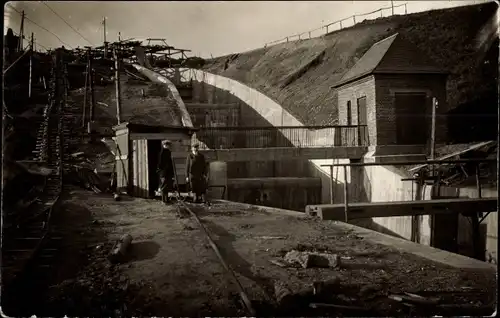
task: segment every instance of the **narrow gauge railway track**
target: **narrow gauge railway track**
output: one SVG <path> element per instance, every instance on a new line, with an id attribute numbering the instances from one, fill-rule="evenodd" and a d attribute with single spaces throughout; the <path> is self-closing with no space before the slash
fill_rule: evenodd
<path id="1" fill-rule="evenodd" d="M 71 135 L 71 127 L 72 123 L 69 119 L 74 108 L 67 107 L 67 77 L 65 65 L 61 59 L 58 50 L 53 56 L 52 78 L 50 84 L 51 92 L 39 133 L 35 154 L 38 161 L 46 163 L 51 172 L 46 179 L 42 194 L 25 209 L 4 217 L 4 227 L 2 245 L 2 284 L 4 303 L 12 303 L 13 310 L 24 309 L 30 309 L 15 300 L 22 301 L 19 294 L 31 289 L 31 285 L 41 277 L 48 277 L 49 272 L 52 268 L 63 239 L 51 222 L 61 194 L 63 189 L 63 162 L 67 146 L 76 136 Z"/>
<path id="2" fill-rule="evenodd" d="M 193 218 L 201 229 L 221 264 L 227 272 L 231 278 L 234 284 L 237 286 L 240 297 L 244 305 L 247 310 L 249 315 L 253 317 L 256 316 L 256 312 L 252 305 L 250 300 L 237 276 L 224 259 L 219 249 L 213 240 L 209 232 L 203 224 L 200 219 L 190 205 L 182 200 L 178 200 L 179 215 L 183 212 L 181 210 L 187 211 L 189 215 Z"/>

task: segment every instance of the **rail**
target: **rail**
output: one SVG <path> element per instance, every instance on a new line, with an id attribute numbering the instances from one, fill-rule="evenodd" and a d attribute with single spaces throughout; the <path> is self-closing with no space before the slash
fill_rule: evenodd
<path id="1" fill-rule="evenodd" d="M 380 17 L 384 16 L 383 14 L 384 10 L 393 10 L 391 15 L 394 15 L 394 9 L 404 6 L 404 14 L 407 14 L 407 3 L 396 5 L 397 6 L 384 7 L 374 11 L 362 14 L 354 15 L 335 21 L 331 22 L 320 27 L 315 29 L 306 31 L 298 34 L 290 35 L 280 39 L 271 42 L 265 43 L 264 47 L 271 45 L 275 45 L 280 43 L 284 43 L 295 40 L 310 39 L 313 37 L 328 35 L 327 34 L 332 31 L 340 30 L 346 27 L 350 27 L 356 25 L 359 20 L 356 19 L 362 17 L 374 14 L 380 13 Z M 312 33 L 319 31 L 323 32 L 325 30 L 321 35 L 317 35 L 313 36 Z M 337 25 L 338 23 L 338 29 L 331 29 L 331 27 Z M 346 25 L 345 21 L 346 22 L 350 22 L 352 20 L 353 24 Z"/>
<path id="2" fill-rule="evenodd" d="M 9 248 L 4 249 L 4 254 L 14 255 L 20 251 L 16 248 L 20 243 L 18 242 L 26 239 L 24 232 L 32 226 L 35 230 L 33 245 L 28 250 L 24 257 L 13 257 L 14 261 L 10 269 L 11 279 L 4 283 L 9 287 L 14 285 L 36 259 L 50 237 L 52 213 L 55 206 L 59 201 L 62 190 L 63 158 L 62 157 L 65 140 L 62 136 L 62 129 L 66 123 L 63 117 L 66 99 L 65 97 L 67 81 L 62 60 L 57 50 L 53 57 L 53 72 L 51 81 L 49 99 L 45 109 L 44 120 L 41 125 L 40 132 L 40 137 L 37 147 L 40 151 L 38 161 L 46 160 L 53 172 L 47 177 L 43 192 L 35 204 L 29 206 L 30 215 L 22 218 L 18 215 L 13 226 L 9 228 L 8 240 L 10 244 Z M 36 226 L 40 221 L 42 225 Z"/>
<path id="3" fill-rule="evenodd" d="M 240 297 L 248 312 L 252 316 L 256 315 L 255 309 L 253 308 L 252 304 L 241 283 L 234 272 L 225 260 L 216 244 L 213 240 L 209 232 L 203 224 L 203 223 L 192 209 L 185 202 L 179 201 L 180 207 L 185 209 L 195 220 L 198 224 L 202 230 L 210 245 L 222 265 L 227 272 L 238 289 Z"/>
<path id="4" fill-rule="evenodd" d="M 256 148 L 299 147 L 297 148 L 343 147 L 369 146 L 368 132 L 366 124 L 361 126 L 282 126 L 274 127 L 270 126 L 262 127 L 206 127 L 200 128 L 196 135 L 196 140 L 200 145 L 200 149 L 221 149 Z"/>

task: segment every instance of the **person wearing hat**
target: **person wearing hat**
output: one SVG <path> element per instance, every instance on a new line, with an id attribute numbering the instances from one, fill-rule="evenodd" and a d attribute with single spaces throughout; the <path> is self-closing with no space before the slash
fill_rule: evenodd
<path id="1" fill-rule="evenodd" d="M 171 144 L 170 140 L 164 140 L 162 143 L 162 148 L 160 152 L 157 170 L 159 176 L 160 182 L 160 188 L 162 196 L 162 202 L 166 204 L 170 202 L 168 194 L 173 188 L 174 180 L 174 168 L 172 160 L 172 156 L 170 148 Z"/>
<path id="2" fill-rule="evenodd" d="M 207 171 L 206 162 L 205 158 L 203 154 L 199 153 L 199 144 L 193 144 L 191 153 L 188 155 L 186 165 L 187 173 L 186 182 L 190 183 L 191 191 L 193 191 L 195 195 L 195 202 L 202 202 L 206 202 L 205 198 L 207 178 Z"/>

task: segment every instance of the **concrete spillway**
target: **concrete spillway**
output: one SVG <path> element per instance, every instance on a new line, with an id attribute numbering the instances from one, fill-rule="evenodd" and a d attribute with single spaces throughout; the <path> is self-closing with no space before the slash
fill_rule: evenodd
<path id="1" fill-rule="evenodd" d="M 132 64 L 135 68 L 153 82 L 165 84 L 172 93 L 174 97 L 177 102 L 181 115 L 183 126 L 186 127 L 192 128 L 193 124 L 191 118 L 187 109 L 175 85 L 167 78 L 151 70 L 136 64 Z"/>

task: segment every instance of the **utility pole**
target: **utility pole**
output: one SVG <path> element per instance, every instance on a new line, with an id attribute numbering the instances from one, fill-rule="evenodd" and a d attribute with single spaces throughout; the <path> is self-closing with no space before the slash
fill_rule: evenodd
<path id="1" fill-rule="evenodd" d="M 435 134 L 436 126 L 436 109 L 438 105 L 438 102 L 436 98 L 434 97 L 432 100 L 432 114 L 431 132 L 431 143 L 430 156 L 431 160 L 433 160 L 435 155 Z"/>
<path id="2" fill-rule="evenodd" d="M 89 64 L 87 60 L 87 62 L 85 74 L 84 94 L 83 106 L 82 123 L 82 128 L 85 128 L 86 122 L 86 110 L 88 87 L 89 69 Z"/>
<path id="3" fill-rule="evenodd" d="M 108 44 L 106 40 L 106 17 L 103 17 L 103 27 L 104 43 L 104 58 L 108 57 L 107 56 L 108 51 L 107 50 L 107 44 Z"/>
<path id="4" fill-rule="evenodd" d="M 30 53 L 29 73 L 29 82 L 28 89 L 29 89 L 28 93 L 28 97 L 31 97 L 32 93 L 32 75 L 33 61 L 34 43 L 34 36 L 33 32 L 31 33 L 30 48 L 31 52 Z"/>
<path id="5" fill-rule="evenodd" d="M 18 50 L 20 53 L 23 49 L 24 30 L 24 25 L 25 13 L 23 9 L 22 14 L 20 27 L 19 38 L 18 46 Z"/>
<path id="6" fill-rule="evenodd" d="M 393 0 L 391 0 L 392 15 L 394 15 L 394 5 Z"/>
<path id="7" fill-rule="evenodd" d="M 89 60 L 88 64 L 89 66 L 89 78 L 91 102 L 90 107 L 91 105 L 89 117 L 90 115 L 90 122 L 94 122 L 95 108 L 95 96 L 94 87 L 95 71 L 93 68 L 93 58 L 91 49 L 89 46 L 88 50 Z"/>
<path id="8" fill-rule="evenodd" d="M 117 124 L 121 124 L 121 108 L 120 89 L 120 80 L 119 67 L 120 65 L 118 55 L 116 49 L 117 48 L 113 48 L 113 53 L 115 61 L 115 76 L 116 96 L 116 110 Z"/>
<path id="9" fill-rule="evenodd" d="M 431 129 L 430 152 L 430 156 L 431 160 L 435 160 L 435 141 L 436 121 L 436 109 L 438 105 L 438 103 L 437 98 L 433 97 L 432 102 L 432 110 L 431 125 Z M 432 166 L 432 176 L 434 176 L 435 171 L 435 167 L 433 164 Z"/>

